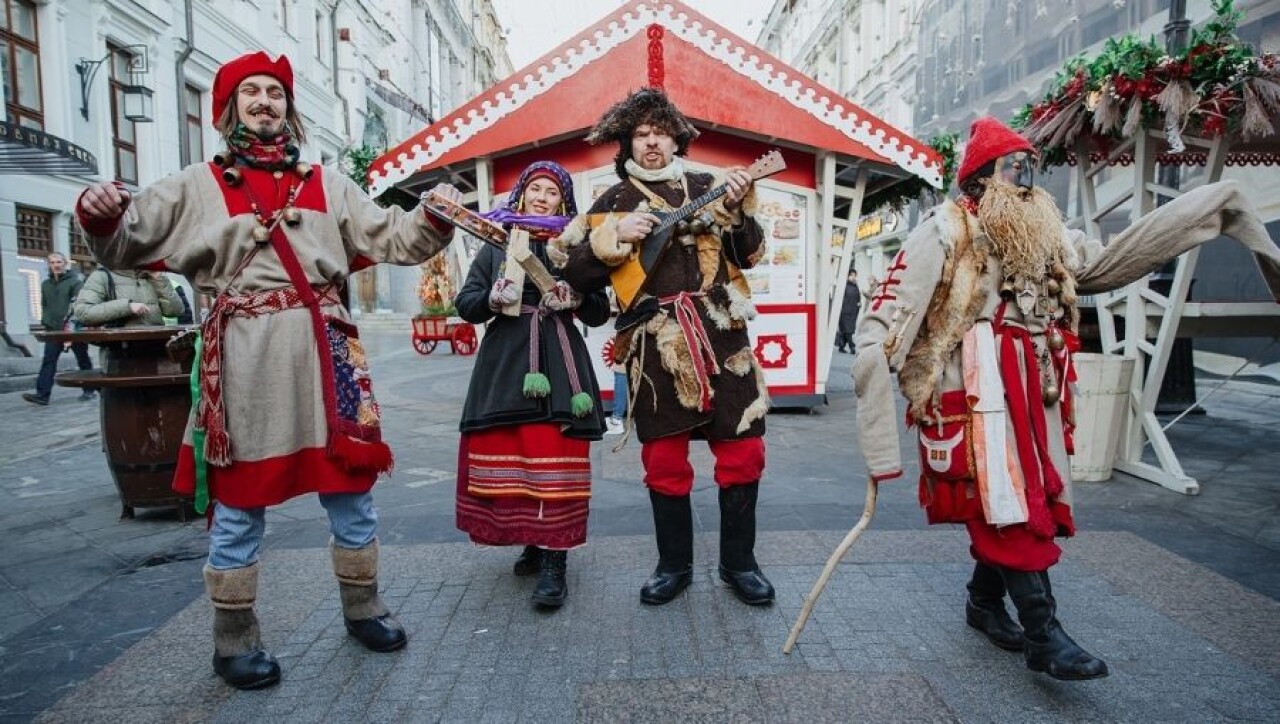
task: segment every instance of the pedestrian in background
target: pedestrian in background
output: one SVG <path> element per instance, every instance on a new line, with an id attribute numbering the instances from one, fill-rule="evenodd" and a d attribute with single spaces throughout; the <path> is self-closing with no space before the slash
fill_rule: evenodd
<path id="1" fill-rule="evenodd" d="M 837 348 L 842 352 L 852 353 L 854 351 L 853 336 L 856 329 L 860 307 L 861 293 L 857 283 L 857 272 L 850 270 L 843 294 L 843 301 L 838 323 Z"/>
<path id="2" fill-rule="evenodd" d="M 116 272 L 100 267 L 88 276 L 72 307 L 72 318 L 81 325 L 93 327 L 163 326 L 165 316 L 175 317 L 184 310 L 182 302 L 166 277 L 158 272 L 143 270 Z"/>
<path id="3" fill-rule="evenodd" d="M 68 327 L 72 304 L 84 282 L 78 271 L 69 267 L 65 256 L 56 252 L 48 255 L 49 275 L 41 284 L 41 327 L 47 331 L 59 331 Z M 64 342 L 47 340 L 44 344 L 42 363 L 38 374 L 35 393 L 23 393 L 22 398 L 28 402 L 43 406 L 48 406 L 59 357 L 66 348 Z M 76 342 L 68 345 L 76 358 L 79 369 L 83 371 L 93 370 L 93 365 L 84 342 Z M 80 394 L 80 400 L 92 400 L 95 392 L 87 389 Z"/>

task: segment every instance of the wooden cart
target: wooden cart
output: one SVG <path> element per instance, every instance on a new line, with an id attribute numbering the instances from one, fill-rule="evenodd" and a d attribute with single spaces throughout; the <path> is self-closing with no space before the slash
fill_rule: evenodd
<path id="1" fill-rule="evenodd" d="M 413 318 L 412 346 L 417 352 L 424 355 L 432 353 L 440 341 L 448 341 L 453 353 L 464 356 L 473 355 L 479 347 L 475 327 L 471 323 L 440 316 L 418 316 Z"/>

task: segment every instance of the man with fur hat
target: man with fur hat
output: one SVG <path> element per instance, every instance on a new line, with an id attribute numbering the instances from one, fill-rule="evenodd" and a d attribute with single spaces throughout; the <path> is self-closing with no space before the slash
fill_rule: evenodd
<path id="1" fill-rule="evenodd" d="M 683 159 L 698 132 L 661 90 L 646 88 L 634 93 L 608 110 L 587 138 L 590 143 L 618 142 L 615 168 L 622 181 L 601 194 L 588 214 L 566 230 L 559 243 L 570 247 L 564 277 L 573 287 L 588 293 L 612 283 L 620 303 L 614 355 L 626 363 L 630 387 L 629 413 L 642 446 L 642 459 L 654 517 L 659 559 L 654 575 L 641 588 L 641 602 L 657 606 L 673 600 L 692 581 L 693 537 L 690 497 L 694 473 L 688 459 L 690 438 L 706 439 L 714 456 L 721 516 L 719 574 L 741 601 L 751 605 L 769 605 L 775 590 L 761 572 L 754 556 L 758 486 L 765 465 L 764 420 L 769 404 L 763 376 L 752 351 L 745 324 L 754 313 L 740 269 L 752 267 L 765 252 L 762 229 L 754 219 L 755 197 L 751 175 L 742 167 L 729 168 L 722 180 L 728 191 L 686 223 L 678 224 L 665 247 L 649 235 L 660 220 L 653 212 L 675 210 L 720 183 L 710 174 L 687 171 Z"/>
<path id="2" fill-rule="evenodd" d="M 1076 644 L 1062 629 L 1048 573 L 1061 554 L 1054 537 L 1074 534 L 1068 458 L 1072 451 L 1072 354 L 1077 348 L 1078 296 L 1116 289 L 1143 277 L 1178 255 L 1221 234 L 1235 238 L 1254 252 L 1273 292 L 1280 300 L 1280 253 L 1234 183 L 1224 182 L 1195 189 L 1144 217 L 1105 245 L 1066 227 L 1051 195 L 1032 184 L 1032 144 L 993 118 L 976 120 L 958 175 L 960 197 L 933 210 L 907 240 L 880 282 L 858 329 L 853 373 L 858 404 L 858 434 L 873 480 L 882 481 L 903 475 L 890 371 L 896 371 L 918 439 L 921 472 L 919 496 L 930 523 L 961 523 L 968 529 L 975 564 L 966 607 L 966 621 L 1000 648 L 1023 651 L 1027 667 L 1067 681 L 1106 677 L 1108 665 Z M 1013 602 L 1022 626 L 1013 622 L 1003 604 L 1006 592 Z"/>
<path id="3" fill-rule="evenodd" d="M 317 492 L 330 520 L 332 557 L 347 631 L 371 651 L 389 651 L 403 647 L 407 635 L 378 595 L 377 519 L 370 492 L 378 474 L 391 468 L 391 453 L 380 434 L 379 417 L 363 349 L 338 295 L 350 272 L 375 263 L 418 264 L 446 247 L 451 234 L 423 211 L 378 207 L 346 175 L 329 173 L 298 160 L 305 133 L 296 105 L 289 59 L 258 52 L 236 58 L 221 67 L 214 79 L 212 117 L 228 148 L 212 163 L 196 163 L 134 195 L 114 184 L 93 185 L 77 200 L 76 213 L 97 259 L 109 268 L 145 268 L 181 274 L 215 300 L 203 327 L 196 365 L 199 387 L 175 479 L 175 489 L 195 496 L 199 510 L 212 502 L 210 552 L 203 574 L 214 609 L 214 670 L 230 685 L 244 689 L 273 685 L 280 677 L 279 664 L 263 647 L 254 610 L 266 508 L 303 493 Z M 442 193 L 458 199 L 457 190 L 445 186 Z"/>

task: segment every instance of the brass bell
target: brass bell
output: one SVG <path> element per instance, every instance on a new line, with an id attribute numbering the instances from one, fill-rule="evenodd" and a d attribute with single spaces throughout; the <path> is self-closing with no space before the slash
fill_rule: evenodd
<path id="1" fill-rule="evenodd" d="M 1046 340 L 1048 348 L 1055 352 L 1061 351 L 1065 346 L 1065 338 L 1061 332 L 1056 328 L 1050 327 L 1046 334 Z"/>
<path id="2" fill-rule="evenodd" d="M 705 234 L 708 230 L 708 226 L 705 220 L 701 218 L 695 218 L 690 224 L 690 230 L 693 234 L 698 235 Z"/>
<path id="3" fill-rule="evenodd" d="M 243 175 L 240 169 L 234 165 L 223 168 L 222 175 L 223 180 L 230 186 L 234 187 L 239 185 L 243 180 Z"/>
<path id="4" fill-rule="evenodd" d="M 284 208 L 282 213 L 283 219 L 286 224 L 292 227 L 297 226 L 300 222 L 301 217 L 299 209 L 290 205 L 289 207 Z"/>
<path id="5" fill-rule="evenodd" d="M 269 242 L 270 238 L 270 231 L 266 226 L 258 225 L 252 231 L 252 239 L 257 244 L 265 244 Z"/>
<path id="6" fill-rule="evenodd" d="M 1000 297 L 1007 299 L 1013 299 L 1016 295 L 1016 291 L 1013 282 L 1006 278 L 1000 285 Z"/>
<path id="7" fill-rule="evenodd" d="M 222 168 L 227 168 L 233 164 L 231 157 L 227 154 L 223 153 L 217 153 L 213 158 L 213 163 Z"/>
<path id="8" fill-rule="evenodd" d="M 306 162 L 300 162 L 295 165 L 295 172 L 302 180 L 309 180 L 313 174 L 314 170 L 311 164 Z"/>
<path id="9" fill-rule="evenodd" d="M 1060 397 L 1060 390 L 1056 384 L 1051 382 L 1045 384 L 1042 388 L 1042 397 L 1043 403 L 1047 406 L 1053 405 L 1059 401 Z"/>
<path id="10" fill-rule="evenodd" d="M 688 221 L 678 221 L 675 227 L 675 233 L 677 237 L 688 235 L 691 231 L 691 225 Z"/>
<path id="11" fill-rule="evenodd" d="M 1060 293 L 1062 289 L 1061 284 L 1055 279 L 1050 278 L 1046 283 L 1046 292 L 1051 295 L 1056 295 Z"/>

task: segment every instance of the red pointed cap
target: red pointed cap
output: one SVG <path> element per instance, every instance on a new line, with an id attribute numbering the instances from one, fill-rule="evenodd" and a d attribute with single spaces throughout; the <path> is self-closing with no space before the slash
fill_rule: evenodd
<path id="1" fill-rule="evenodd" d="M 240 56 L 224 64 L 215 75 L 212 92 L 212 111 L 211 124 L 215 125 L 234 95 L 237 88 L 244 79 L 254 75 L 268 75 L 275 78 L 281 82 L 290 100 L 294 97 L 294 79 L 292 67 L 287 57 L 281 54 L 274 62 L 267 53 L 260 51 Z"/>
<path id="2" fill-rule="evenodd" d="M 983 117 L 974 121 L 970 130 L 970 137 L 956 177 L 958 181 L 963 181 L 986 164 L 1002 156 L 1019 151 L 1033 152 L 1034 148 L 1028 140 L 993 117 Z"/>

